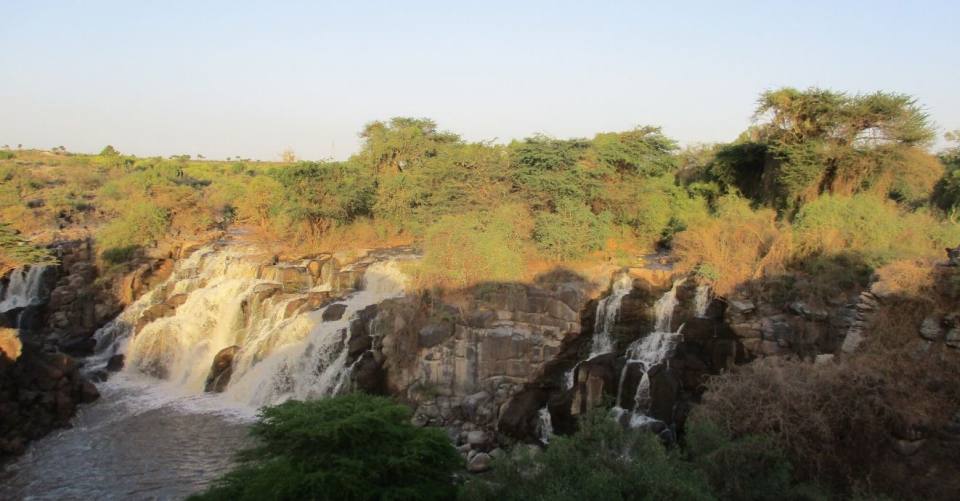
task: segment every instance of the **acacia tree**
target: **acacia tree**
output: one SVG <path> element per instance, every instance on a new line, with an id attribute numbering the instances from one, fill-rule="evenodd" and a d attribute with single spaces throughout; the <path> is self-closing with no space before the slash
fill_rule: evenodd
<path id="1" fill-rule="evenodd" d="M 360 135 L 365 141 L 360 155 L 368 166 L 372 167 L 377 174 L 396 174 L 415 167 L 425 159 L 436 155 L 439 147 L 445 144 L 460 143 L 460 137 L 452 133 L 438 131 L 435 121 L 424 118 L 396 117 L 387 122 L 377 121 L 368 124 Z"/>
<path id="2" fill-rule="evenodd" d="M 735 143 L 721 150 L 711 168 L 714 178 L 735 183 L 736 188 L 756 201 L 769 204 L 788 214 L 794 214 L 802 204 L 826 192 L 846 194 L 869 190 L 900 197 L 924 198 L 929 195 L 942 167 L 925 149 L 935 135 L 928 116 L 912 97 L 902 94 L 880 92 L 854 95 L 815 88 L 802 91 L 790 87 L 762 93 L 754 117 L 757 124 Z"/>

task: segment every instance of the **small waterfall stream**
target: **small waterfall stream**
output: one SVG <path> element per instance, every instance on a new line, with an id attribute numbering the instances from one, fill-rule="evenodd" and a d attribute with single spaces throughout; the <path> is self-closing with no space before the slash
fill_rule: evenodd
<path id="1" fill-rule="evenodd" d="M 610 294 L 599 301 L 597 306 L 590 358 L 613 351 L 614 345 L 611 332 L 618 318 L 623 299 L 632 290 L 633 280 L 627 272 L 621 272 L 612 282 Z"/>
<path id="2" fill-rule="evenodd" d="M 42 280 L 44 274 L 49 267 L 48 265 L 35 265 L 13 269 L 10 274 L 8 284 L 0 296 L 0 313 L 4 313 L 14 309 L 35 305 L 45 301 Z"/>
<path id="3" fill-rule="evenodd" d="M 682 325 L 674 332 L 671 327 L 672 318 L 678 302 L 676 289 L 684 283 L 684 278 L 674 282 L 671 288 L 654 304 L 654 331 L 634 341 L 627 349 L 627 360 L 621 372 L 617 393 L 617 398 L 613 413 L 618 420 L 626 415 L 629 426 L 637 427 L 654 420 L 648 416 L 651 403 L 649 371 L 655 366 L 662 363 L 669 357 L 679 340 Z M 628 409 L 623 407 L 624 397 L 623 392 L 628 373 L 632 367 L 637 367 L 643 372 L 633 397 L 633 406 Z"/>

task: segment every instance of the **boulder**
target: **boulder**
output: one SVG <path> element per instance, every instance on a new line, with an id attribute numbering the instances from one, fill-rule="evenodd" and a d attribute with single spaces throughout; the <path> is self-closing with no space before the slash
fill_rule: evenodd
<path id="1" fill-rule="evenodd" d="M 922 338 L 932 341 L 938 341 L 944 337 L 944 336 L 940 321 L 937 317 L 932 316 L 928 316 L 922 322 L 919 333 Z"/>
<path id="2" fill-rule="evenodd" d="M 490 435 L 486 432 L 482 430 L 475 430 L 467 433 L 466 442 L 474 448 L 484 448 L 492 442 Z"/>
<path id="3" fill-rule="evenodd" d="M 472 473 L 479 473 L 484 472 L 490 469 L 492 460 L 491 455 L 481 452 L 474 455 L 469 461 L 467 467 L 468 471 Z"/>
<path id="4" fill-rule="evenodd" d="M 497 429 L 501 432 L 514 438 L 521 439 L 535 436 L 537 426 L 539 409 L 543 407 L 547 399 L 547 395 L 543 390 L 532 388 L 519 392 L 508 399 L 501 409 Z"/>
<path id="5" fill-rule="evenodd" d="M 347 308 L 347 305 L 344 303 L 335 303 L 328 306 L 324 309 L 322 313 L 322 317 L 323 321 L 337 321 L 341 319 Z"/>
<path id="6" fill-rule="evenodd" d="M 205 391 L 210 392 L 223 392 L 226 388 L 231 378 L 234 359 L 241 347 L 235 345 L 223 349 L 215 355 L 209 374 L 205 383 Z"/>
<path id="7" fill-rule="evenodd" d="M 94 401 L 98 399 L 100 395 L 98 389 L 92 382 L 88 381 L 83 381 L 80 386 L 79 393 L 79 398 L 81 403 L 89 403 Z"/>
<path id="8" fill-rule="evenodd" d="M 124 366 L 124 354 L 116 354 L 110 357 L 105 367 L 107 371 L 113 372 L 117 372 L 121 370 Z"/>

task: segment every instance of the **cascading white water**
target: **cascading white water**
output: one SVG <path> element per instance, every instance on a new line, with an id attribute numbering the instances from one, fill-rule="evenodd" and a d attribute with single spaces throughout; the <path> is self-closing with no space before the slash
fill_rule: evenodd
<path id="1" fill-rule="evenodd" d="M 629 294 L 633 286 L 633 279 L 626 271 L 622 271 L 612 281 L 610 294 L 598 301 L 595 317 L 591 348 L 588 360 L 600 355 L 614 351 L 614 344 L 612 336 L 612 330 L 618 319 L 623 299 Z M 567 390 L 575 385 L 575 374 L 582 362 L 578 363 L 564 374 L 564 385 Z"/>
<path id="2" fill-rule="evenodd" d="M 4 291 L 0 300 L 0 313 L 41 303 L 45 300 L 42 296 L 42 277 L 48 266 L 43 264 L 14 269 L 10 274 L 9 283 Z"/>
<path id="3" fill-rule="evenodd" d="M 706 311 L 709 305 L 710 299 L 710 287 L 706 284 L 699 284 L 696 289 L 694 300 L 694 312 L 696 317 L 703 318 L 706 316 Z"/>
<path id="4" fill-rule="evenodd" d="M 654 304 L 654 331 L 630 344 L 626 352 L 627 360 L 621 373 L 616 402 L 613 412 L 617 419 L 628 413 L 630 417 L 628 422 L 631 427 L 638 427 L 653 420 L 647 414 L 651 405 L 649 371 L 668 358 L 676 345 L 683 325 L 673 332 L 671 326 L 673 314 L 678 303 L 677 289 L 685 280 L 681 279 L 674 282 L 671 288 Z M 624 384 L 632 366 L 638 366 L 643 373 L 638 384 L 634 396 L 634 403 L 631 409 L 622 408 Z"/>
<path id="5" fill-rule="evenodd" d="M 259 267 L 244 249 L 216 250 L 206 247 L 179 263 L 167 281 L 129 306 L 120 316 L 97 333 L 98 346 L 106 346 L 98 357 L 103 360 L 117 353 L 125 353 L 125 371 L 162 377 L 186 393 L 202 393 L 215 355 L 224 348 L 238 346 L 229 383 L 222 396 L 234 402 L 255 407 L 294 398 L 311 398 L 338 393 L 350 377 L 346 363 L 350 321 L 357 312 L 368 306 L 403 294 L 405 278 L 393 261 L 372 263 L 365 271 L 363 289 L 335 302 L 346 306 L 339 320 L 323 321 L 324 311 L 332 305 L 319 310 L 300 312 L 295 301 L 303 302 L 310 294 L 329 289 L 329 284 L 318 284 L 307 293 L 281 294 L 277 282 L 260 277 Z M 148 308 L 175 294 L 186 294 L 186 298 L 173 314 L 147 323 L 133 336 L 133 327 Z"/>
<path id="6" fill-rule="evenodd" d="M 545 406 L 538 411 L 537 435 L 540 442 L 545 445 L 549 444 L 551 438 L 553 434 L 552 418 L 547 406 Z"/>
<path id="7" fill-rule="evenodd" d="M 612 352 L 614 348 L 612 336 L 612 330 L 618 318 L 623 298 L 632 290 L 633 280 L 627 272 L 621 272 L 614 280 L 611 286 L 611 293 L 599 301 L 597 306 L 590 358 L 594 357 L 600 354 Z"/>

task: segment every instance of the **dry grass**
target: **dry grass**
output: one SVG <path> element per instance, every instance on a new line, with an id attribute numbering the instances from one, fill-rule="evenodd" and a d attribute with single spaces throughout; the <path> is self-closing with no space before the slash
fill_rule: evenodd
<path id="1" fill-rule="evenodd" d="M 871 288 L 882 296 L 896 295 L 901 296 L 911 296 L 919 298 L 932 297 L 935 285 L 935 274 L 936 264 L 933 260 L 921 259 L 915 260 L 899 260 L 888 264 L 876 270 L 878 280 Z"/>
<path id="2" fill-rule="evenodd" d="M 913 474 L 903 458 L 893 451 L 891 443 L 894 438 L 913 438 L 918 431 L 941 429 L 960 403 L 960 384 L 955 377 L 960 371 L 960 354 L 940 343 L 923 352 L 919 351 L 918 326 L 934 307 L 930 302 L 911 298 L 892 304 L 877 312 L 868 330 L 868 340 L 857 354 L 832 363 L 818 365 L 775 358 L 763 359 L 708 381 L 703 404 L 696 409 L 693 419 L 708 419 L 739 435 L 759 433 L 769 435 L 790 454 L 802 476 L 844 488 L 856 486 L 902 495 L 938 497 L 938 485 Z M 944 461 L 927 457 L 923 461 Z"/>
<path id="3" fill-rule="evenodd" d="M 789 228 L 782 228 L 776 220 L 776 214 L 771 210 L 752 211 L 743 200 L 731 200 L 722 206 L 715 217 L 697 223 L 674 237 L 674 252 L 679 257 L 678 268 L 683 271 L 695 271 L 721 295 L 730 294 L 738 285 L 764 276 L 782 271 L 787 260 L 792 255 L 792 239 Z"/>

